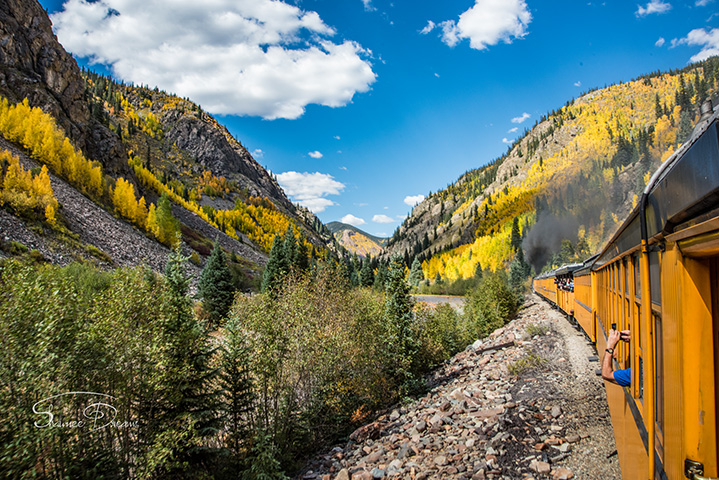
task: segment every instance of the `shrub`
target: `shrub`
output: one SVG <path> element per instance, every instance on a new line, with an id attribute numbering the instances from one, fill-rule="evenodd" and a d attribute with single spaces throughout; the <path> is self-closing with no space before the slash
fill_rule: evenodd
<path id="1" fill-rule="evenodd" d="M 541 323 L 539 324 L 531 324 L 527 325 L 526 330 L 527 335 L 531 338 L 538 335 L 545 335 L 552 330 L 551 326 L 545 323 Z"/>
<path id="2" fill-rule="evenodd" d="M 507 277 L 503 271 L 499 271 L 483 276 L 477 288 L 471 291 L 467 297 L 464 308 L 468 331 L 473 338 L 481 338 L 489 334 L 496 329 L 501 327 L 514 317 L 520 305 L 518 298 L 508 284 Z"/>
<path id="3" fill-rule="evenodd" d="M 461 317 L 457 311 L 448 304 L 440 304 L 434 308 L 419 305 L 416 309 L 416 326 L 418 330 L 419 350 L 415 358 L 416 369 L 421 372 L 427 371 L 449 358 L 467 346 L 470 342 L 466 333 Z"/>
<path id="4" fill-rule="evenodd" d="M 508 370 L 513 375 L 520 375 L 527 372 L 541 367 L 547 363 L 545 359 L 533 352 L 526 354 L 520 359 L 509 365 Z"/>

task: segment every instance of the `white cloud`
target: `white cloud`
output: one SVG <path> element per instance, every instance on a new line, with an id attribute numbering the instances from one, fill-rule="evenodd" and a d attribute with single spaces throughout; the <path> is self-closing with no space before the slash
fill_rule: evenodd
<path id="1" fill-rule="evenodd" d="M 321 152 L 317 151 L 311 151 L 313 152 L 308 152 L 308 154 L 311 158 L 318 159 L 322 158 L 323 156 L 323 154 Z"/>
<path id="2" fill-rule="evenodd" d="M 347 40 L 337 44 L 329 39 L 338 32 L 323 22 L 318 14 L 275 0 L 256 0 L 250 1 L 218 0 L 199 2 L 192 0 L 156 0 L 151 2 L 131 0 L 67 0 L 62 11 L 51 16 L 55 31 L 62 44 L 73 54 L 110 67 L 116 78 L 129 82 L 152 85 L 198 102 L 210 113 L 260 116 L 267 119 L 284 118 L 292 119 L 301 116 L 309 103 L 333 107 L 343 106 L 351 101 L 355 93 L 368 91 L 376 76 L 367 58 L 371 53 L 355 42 Z"/>
<path id="3" fill-rule="evenodd" d="M 512 118 L 511 121 L 513 123 L 521 124 L 529 118 L 532 116 L 528 113 L 524 112 L 521 116 Z"/>
<path id="4" fill-rule="evenodd" d="M 264 155 L 264 151 L 260 149 L 256 149 L 251 153 L 254 158 L 262 158 Z"/>
<path id="5" fill-rule="evenodd" d="M 638 9 L 635 13 L 636 17 L 641 17 L 646 16 L 652 14 L 660 14 L 668 12 L 672 7 L 672 5 L 668 3 L 661 0 L 652 0 L 644 7 L 638 4 Z"/>
<path id="6" fill-rule="evenodd" d="M 581 87 L 582 84 L 581 81 L 578 81 L 574 83 L 574 86 L 579 87 Z"/>
<path id="7" fill-rule="evenodd" d="M 375 11 L 376 9 L 372 4 L 372 0 L 362 0 L 364 7 L 365 10 L 368 11 Z"/>
<path id="8" fill-rule="evenodd" d="M 347 171 L 347 167 L 345 166 L 339 166 L 341 167 L 337 167 L 341 170 Z M 337 152 L 340 153 L 342 152 Z"/>
<path id="9" fill-rule="evenodd" d="M 655 46 L 658 47 L 662 47 L 665 43 L 665 39 L 662 37 L 661 37 L 655 42 Z"/>
<path id="10" fill-rule="evenodd" d="M 396 221 L 395 220 L 388 216 L 383 214 L 377 214 L 379 215 L 374 215 L 372 220 L 373 222 L 386 224 L 387 223 L 393 223 Z"/>
<path id="11" fill-rule="evenodd" d="M 507 131 L 509 132 L 506 133 L 516 133 L 518 131 L 518 127 L 514 127 Z"/>
<path id="12" fill-rule="evenodd" d="M 427 24 L 419 33 L 425 35 L 431 32 L 436 26 L 436 25 L 433 21 L 429 20 Z"/>
<path id="13" fill-rule="evenodd" d="M 293 200 L 306 207 L 315 213 L 320 213 L 330 206 L 336 203 L 324 197 L 328 195 L 339 195 L 346 186 L 342 183 L 337 181 L 330 175 L 317 172 L 313 173 L 289 171 L 277 175 L 278 182 L 284 190 Z"/>
<path id="14" fill-rule="evenodd" d="M 337 135 L 333 137 L 334 139 L 339 140 L 341 139 L 339 135 Z"/>
<path id="15" fill-rule="evenodd" d="M 510 140 L 505 137 L 505 138 L 502 139 L 502 142 L 506 144 L 512 144 L 513 142 L 514 141 Z"/>
<path id="16" fill-rule="evenodd" d="M 671 43 L 672 48 L 678 45 L 701 46 L 702 48 L 700 52 L 691 57 L 691 62 L 696 62 L 704 60 L 715 55 L 719 55 L 719 28 L 715 28 L 710 30 L 696 29 L 690 31 L 686 38 L 678 39 L 673 39 Z"/>
<path id="17" fill-rule="evenodd" d="M 421 33 L 425 34 L 431 32 L 437 26 L 442 29 L 441 37 L 443 42 L 452 48 L 463 39 L 469 39 L 471 49 L 483 50 L 500 42 L 511 43 L 514 38 L 523 38 L 527 33 L 527 28 L 532 19 L 531 15 L 524 0 L 475 0 L 475 5 L 460 15 L 458 20 L 449 20 L 436 24 L 430 20 Z"/>
<path id="18" fill-rule="evenodd" d="M 405 197 L 404 202 L 407 205 L 412 207 L 423 201 L 425 198 L 425 196 L 420 194 L 421 195 L 407 196 Z"/>
<path id="19" fill-rule="evenodd" d="M 366 221 L 363 219 L 355 216 L 351 214 L 347 214 L 341 218 L 341 222 L 347 224 L 352 225 L 356 227 L 366 224 Z"/>
<path id="20" fill-rule="evenodd" d="M 714 0 L 697 0 L 695 4 L 697 6 L 705 6 L 712 2 Z"/>

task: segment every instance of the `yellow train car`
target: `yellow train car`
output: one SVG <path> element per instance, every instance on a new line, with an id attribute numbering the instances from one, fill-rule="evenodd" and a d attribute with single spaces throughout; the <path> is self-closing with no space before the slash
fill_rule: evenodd
<path id="1" fill-rule="evenodd" d="M 612 328 L 631 331 L 631 342 L 617 345 L 613 360 L 615 368 L 631 368 L 631 385 L 625 388 L 607 382 L 606 388 L 623 479 L 699 479 L 719 477 L 719 277 L 719 113 L 705 103 L 702 118 L 689 139 L 655 173 L 644 190 L 641 201 L 601 252 L 587 265 L 573 272 L 573 302 L 569 308 L 568 296 L 555 289 L 555 303 L 568 313 L 573 309 L 574 317 L 604 356 L 608 331 Z M 556 280 L 551 275 L 534 281 L 534 290 L 541 295 Z"/>
<path id="2" fill-rule="evenodd" d="M 533 279 L 533 285 L 534 291 L 552 304 L 556 305 L 557 301 L 557 287 L 555 283 L 554 277 L 548 274 L 543 275 Z"/>
<path id="3" fill-rule="evenodd" d="M 594 301 L 592 297 L 591 270 L 591 261 L 587 265 L 573 272 L 574 296 L 574 302 L 572 311 L 574 318 L 590 339 L 592 342 L 596 342 L 596 333 L 593 309 Z"/>

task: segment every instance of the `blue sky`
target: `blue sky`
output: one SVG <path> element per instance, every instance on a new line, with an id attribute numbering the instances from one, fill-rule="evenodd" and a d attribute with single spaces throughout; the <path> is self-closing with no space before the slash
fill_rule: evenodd
<path id="1" fill-rule="evenodd" d="M 592 88 L 630 80 L 643 73 L 684 67 L 692 61 L 719 54 L 719 0 L 590 1 L 474 0 L 433 1 L 361 0 L 99 0 L 39 1 L 50 13 L 60 42 L 82 63 L 119 79 L 158 87 L 194 100 L 219 118 L 264 167 L 275 173 L 290 198 L 312 209 L 323 222 L 345 221 L 376 235 L 390 236 L 419 199 L 455 181 L 463 172 L 483 165 L 505 153 L 509 144 L 545 114 Z"/>

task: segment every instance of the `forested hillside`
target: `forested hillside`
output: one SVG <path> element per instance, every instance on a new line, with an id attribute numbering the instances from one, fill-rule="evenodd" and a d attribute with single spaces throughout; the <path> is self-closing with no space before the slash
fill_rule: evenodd
<path id="1" fill-rule="evenodd" d="M 138 265 L 146 261 L 160 269 L 167 254 L 132 259 L 121 252 L 125 246 L 144 243 L 144 236 L 169 247 L 179 240 L 196 265 L 203 265 L 217 239 L 230 254 L 236 269 L 259 284 L 258 274 L 268 255 L 275 235 L 284 233 L 290 225 L 312 258 L 325 256 L 327 250 L 339 250 L 331 235 L 313 213 L 292 204 L 274 179 L 224 127 L 193 103 L 156 89 L 116 83 L 109 78 L 79 69 L 73 58 L 58 44 L 44 10 L 35 2 L 10 1 L 0 7 L 0 33 L 14 41 L 0 44 L 0 134 L 9 146 L 2 149 L 4 161 L 0 165 L 0 174 L 3 179 L 0 219 L 9 234 L 0 244 L 0 256 L 11 256 L 36 248 L 35 257 L 64 264 L 74 258 L 110 265 Z M 91 214 L 75 202 L 49 201 L 48 173 L 66 189 L 75 189 L 100 208 L 112 214 L 115 219 L 95 224 L 81 220 Z M 96 228 L 123 233 L 109 243 L 92 238 Z M 31 184 L 48 184 L 41 193 Z M 120 224 L 131 224 L 134 228 L 126 229 Z"/>
<path id="2" fill-rule="evenodd" d="M 480 268 L 494 270 L 509 267 L 520 242 L 526 259 L 536 272 L 562 263 L 586 258 L 599 249 L 632 208 L 651 174 L 689 135 L 699 114 L 700 104 L 709 97 L 716 97 L 719 74 L 719 58 L 713 57 L 678 71 L 645 75 L 633 81 L 590 91 L 543 117 L 500 157 L 486 166 L 467 172 L 446 188 L 431 194 L 417 206 L 389 240 L 388 255 L 397 253 L 405 257 L 408 266 L 415 257 L 421 261 L 424 276 L 428 281 L 472 278 Z"/>
<path id="3" fill-rule="evenodd" d="M 291 203 L 273 177 L 253 159 L 247 150 L 216 120 L 191 101 L 154 89 L 121 84 L 91 72 L 83 71 L 87 96 L 94 116 L 111 130 L 116 133 L 128 150 L 128 161 L 134 181 L 158 195 L 167 194 L 173 202 L 193 212 L 231 237 L 239 240 L 241 233 L 267 254 L 270 250 L 274 236 L 283 233 L 291 222 L 296 225 L 297 233 L 308 237 L 308 245 L 323 248 L 332 244 L 330 234 L 312 213 Z"/>

